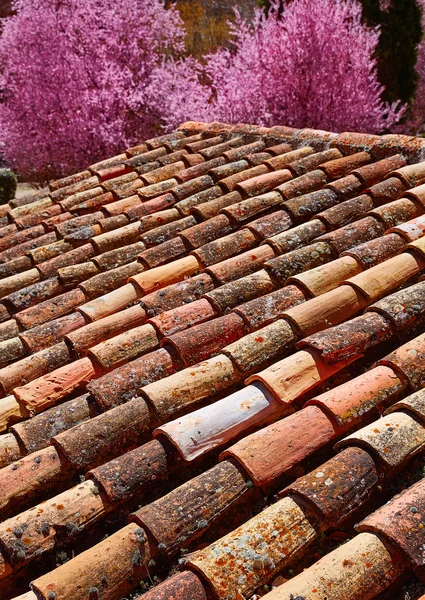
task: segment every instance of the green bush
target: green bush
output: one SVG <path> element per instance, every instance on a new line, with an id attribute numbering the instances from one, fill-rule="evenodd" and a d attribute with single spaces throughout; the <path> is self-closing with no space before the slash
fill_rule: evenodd
<path id="1" fill-rule="evenodd" d="M 15 174 L 9 169 L 5 168 L 0 168 L 0 205 L 5 204 L 15 197 L 17 186 L 17 178 Z"/>

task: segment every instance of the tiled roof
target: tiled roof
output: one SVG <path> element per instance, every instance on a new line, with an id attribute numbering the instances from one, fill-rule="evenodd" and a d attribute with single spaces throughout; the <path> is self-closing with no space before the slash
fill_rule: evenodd
<path id="1" fill-rule="evenodd" d="M 395 594 L 407 573 L 424 583 L 425 487 L 412 473 L 425 442 L 425 140 L 401 135 L 386 136 L 188 122 L 172 133 L 150 140 L 0 209 L 0 600 L 116 600 L 143 595 L 144 600 L 242 600 L 258 593 L 269 599 L 370 600 L 388 589 Z"/>

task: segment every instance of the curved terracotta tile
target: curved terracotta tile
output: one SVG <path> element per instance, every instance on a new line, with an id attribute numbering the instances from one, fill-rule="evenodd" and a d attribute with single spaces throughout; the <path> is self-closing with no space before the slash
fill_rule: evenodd
<path id="1" fill-rule="evenodd" d="M 414 390 L 422 388 L 425 382 L 424 366 L 425 348 L 425 334 L 422 334 L 403 345 L 379 361 L 379 364 L 385 365 L 395 369 L 398 372 L 407 380 Z"/>
<path id="2" fill-rule="evenodd" d="M 204 203 L 193 208 L 192 211 L 193 215 L 200 221 L 204 221 L 212 218 L 216 216 L 220 213 L 221 209 L 241 201 L 242 197 L 240 193 L 236 191 L 234 191 Z"/>
<path id="3" fill-rule="evenodd" d="M 262 382 L 283 404 L 291 403 L 297 398 L 327 379 L 352 362 L 359 358 L 362 354 L 355 354 L 347 358 L 341 360 L 335 364 L 327 365 L 317 350 L 308 348 L 307 350 L 301 350 L 274 364 L 262 371 L 247 378 L 246 383 Z"/>
<path id="4" fill-rule="evenodd" d="M 329 188 L 322 188 L 322 189 L 308 193 L 302 195 L 283 202 L 282 205 L 294 220 L 304 220 L 334 206 L 338 203 L 338 197 L 335 191 Z"/>
<path id="5" fill-rule="evenodd" d="M 218 597 L 236 600 L 239 594 L 248 597 L 260 586 L 265 583 L 286 566 L 292 563 L 320 533 L 320 527 L 309 520 L 304 511 L 291 498 L 284 498 L 232 532 L 204 549 L 192 553 L 188 558 L 188 566 L 205 579 Z"/>
<path id="6" fill-rule="evenodd" d="M 1 469 L 9 464 L 18 460 L 21 456 L 21 450 L 18 444 L 17 438 L 11 433 L 7 433 L 0 436 L 0 469 Z M 0 557 L 0 581 L 1 579 L 2 572 L 1 561 L 1 555 Z"/>
<path id="7" fill-rule="evenodd" d="M 234 308 L 235 312 L 242 316 L 250 330 L 255 330 L 261 327 L 269 324 L 276 319 L 280 318 L 285 310 L 293 306 L 303 303 L 305 300 L 305 294 L 295 286 L 288 285 L 282 288 L 249 301 L 242 304 Z"/>
<path id="8" fill-rule="evenodd" d="M 73 600 L 85 600 L 96 591 L 102 590 L 102 595 L 105 600 L 117 598 L 119 594 L 126 594 L 132 590 L 135 582 L 147 575 L 147 566 L 150 560 L 150 551 L 145 532 L 135 524 L 130 524 L 112 535 L 95 546 L 78 555 L 70 561 L 33 581 L 32 586 L 39 597 L 44 600 L 51 600 L 51 594 L 58 598 L 73 598 Z"/>
<path id="9" fill-rule="evenodd" d="M 127 283 L 127 284 L 104 295 L 78 306 L 78 310 L 86 317 L 88 321 L 95 321 L 111 315 L 121 309 L 125 308 L 131 303 L 136 301 L 141 293 L 137 291 L 136 286 L 131 283 Z"/>
<path id="10" fill-rule="evenodd" d="M 283 210 L 278 210 L 246 224 L 245 227 L 256 235 L 261 241 L 289 229 L 292 225 L 292 221 L 287 212 Z"/>
<path id="11" fill-rule="evenodd" d="M 48 497 L 55 490 L 65 487 L 70 481 L 70 475 L 55 448 L 49 447 L 24 457 L 0 470 L 0 482 L 2 493 L 0 500 L 0 514 L 5 518 L 20 511 L 33 504 L 35 500 L 41 496 Z"/>
<path id="12" fill-rule="evenodd" d="M 381 180 L 395 169 L 402 167 L 406 164 L 406 160 L 402 154 L 397 154 L 380 160 L 357 168 L 352 172 L 361 179 L 365 187 L 373 186 L 381 181 Z"/>
<path id="13" fill-rule="evenodd" d="M 257 239 L 254 234 L 249 229 L 243 228 L 235 232 L 203 245 L 191 252 L 206 267 L 213 265 L 252 248 L 258 244 Z"/>
<path id="14" fill-rule="evenodd" d="M 264 596 L 268 600 L 290 600 L 298 598 L 337 600 L 370 600 L 390 586 L 402 572 L 404 566 L 395 550 L 389 549 L 376 535 L 364 533 L 357 536 L 322 558 L 312 566 Z"/>
<path id="15" fill-rule="evenodd" d="M 271 191 L 260 195 L 233 203 L 229 206 L 222 209 L 222 213 L 227 215 L 235 224 L 242 224 L 252 218 L 263 213 L 277 205 L 281 204 L 282 200 L 282 197 L 278 191 Z"/>
<path id="16" fill-rule="evenodd" d="M 49 445 L 50 441 L 55 435 L 95 416 L 98 411 L 93 402 L 88 399 L 88 393 L 73 399 L 69 400 L 58 406 L 47 410 L 31 418 L 11 426 L 10 430 L 16 437 L 19 441 L 20 447 L 22 450 L 22 455 L 31 453 L 46 447 Z"/>
<path id="17" fill-rule="evenodd" d="M 415 218 L 419 216 L 424 211 L 414 202 L 406 198 L 401 198 L 401 199 L 393 201 L 389 203 L 375 208 L 368 213 L 380 219 L 385 225 L 386 229 L 394 227 L 400 224 Z"/>
<path id="18" fill-rule="evenodd" d="M 292 348 L 298 338 L 289 324 L 281 318 L 272 323 L 261 328 L 222 348 L 222 352 L 232 360 L 239 371 L 245 375 L 245 376 L 268 363 L 268 361 L 275 359 L 285 354 Z"/>
<path id="19" fill-rule="evenodd" d="M 398 377 L 396 372 L 386 366 L 378 366 L 346 382 L 315 397 L 307 402 L 306 406 L 313 405 L 319 406 L 332 415 L 340 427 L 345 429 L 372 409 L 377 406 L 398 400 L 406 390 L 407 386 L 406 382 Z"/>
<path id="20" fill-rule="evenodd" d="M 133 446 L 139 444 L 145 440 L 148 432 L 151 428 L 151 424 L 148 406 L 142 398 L 135 399 L 114 408 L 79 424 L 53 437 L 51 443 L 61 454 L 75 471 L 85 470 L 98 465 L 105 461 L 118 455 Z"/>
<path id="21" fill-rule="evenodd" d="M 390 233 L 390 234 L 370 240 L 343 252 L 340 256 L 351 256 L 357 260 L 364 270 L 366 270 L 394 256 L 405 248 L 405 243 L 402 237 L 395 233 Z"/>
<path id="22" fill-rule="evenodd" d="M 251 169 L 251 177 L 236 184 L 235 189 L 241 193 L 243 197 L 248 197 L 248 198 L 264 194 L 279 185 L 292 179 L 292 173 L 286 168 L 270 172 L 266 165 L 260 165 Z"/>
<path id="23" fill-rule="evenodd" d="M 261 270 L 236 280 L 228 282 L 204 294 L 204 297 L 210 301 L 213 306 L 219 313 L 224 314 L 236 306 L 243 303 L 262 296 L 273 291 L 276 287 L 273 281 L 264 269 Z"/>
<path id="24" fill-rule="evenodd" d="M 206 272 L 211 275 L 216 282 L 220 285 L 245 277 L 260 270 L 264 263 L 275 257 L 275 251 L 266 243 L 258 247 L 227 259 L 209 267 L 207 267 Z"/>
<path id="25" fill-rule="evenodd" d="M 407 187 L 412 188 L 418 185 L 425 177 L 425 162 L 419 162 L 419 163 L 407 165 L 396 170 L 391 173 L 391 176 L 399 178 Z"/>
<path id="26" fill-rule="evenodd" d="M 156 586 L 138 598 L 137 600 L 167 600 L 172 597 L 175 600 L 185 600 L 189 598 L 192 600 L 207 600 L 207 594 L 201 580 L 193 573 L 186 571 L 174 575 L 165 581 Z"/>
<path id="27" fill-rule="evenodd" d="M 66 339 L 67 342 L 77 354 L 85 354 L 87 349 L 101 342 L 136 326 L 141 325 L 146 321 L 146 313 L 138 304 L 110 316 L 88 324 L 83 320 L 82 326 L 71 332 L 67 332 Z M 77 312 L 75 315 L 79 315 L 83 318 L 81 314 Z M 23 333 L 28 335 L 28 331 Z"/>
<path id="28" fill-rule="evenodd" d="M 70 393 L 89 382 L 92 379 L 96 377 L 97 373 L 92 361 L 88 358 L 83 358 L 72 363 L 58 368 L 49 373 L 38 378 L 23 386 L 13 388 L 13 393 L 19 402 L 32 414 L 37 414 L 55 404 Z"/>
<path id="29" fill-rule="evenodd" d="M 312 219 L 312 220 L 292 228 L 277 235 L 267 240 L 267 243 L 271 245 L 278 253 L 283 254 L 299 248 L 308 244 L 319 236 L 323 236 L 326 230 L 322 222 L 316 219 Z"/>
<path id="30" fill-rule="evenodd" d="M 403 556 L 415 570 L 421 580 L 425 581 L 425 564 L 423 552 L 424 535 L 423 530 L 425 526 L 425 510 L 424 499 L 425 485 L 423 479 L 394 497 L 386 504 L 364 519 L 356 528 L 359 532 L 372 532 L 381 535 L 392 542 L 401 551 Z"/>
<path id="31" fill-rule="evenodd" d="M 91 243 L 97 254 L 99 254 L 113 250 L 123 246 L 129 245 L 138 242 L 139 232 L 139 223 L 131 223 L 117 229 L 100 234 L 91 240 Z"/>
<path id="32" fill-rule="evenodd" d="M 125 453 L 89 471 L 85 477 L 93 479 L 97 486 L 101 488 L 109 502 L 114 504 L 127 500 L 151 486 L 153 481 L 165 479 L 169 476 L 177 463 L 157 440 L 153 440 L 135 449 Z"/>
<path id="33" fill-rule="evenodd" d="M 347 278 L 355 275 L 362 271 L 362 269 L 357 260 L 349 256 L 344 256 L 323 265 L 317 266 L 299 274 L 294 275 L 289 278 L 288 283 L 297 285 L 301 288 L 305 290 L 307 294 L 313 297 L 323 294 L 337 287 Z M 325 244 L 325 246 L 331 247 Z"/>
<path id="34" fill-rule="evenodd" d="M 206 299 L 202 298 L 186 305 L 183 305 L 171 310 L 162 312 L 155 317 L 149 319 L 148 323 L 152 324 L 163 337 L 169 336 L 193 326 L 208 321 L 217 316 L 217 312 L 212 306 L 210 302 Z"/>
<path id="35" fill-rule="evenodd" d="M 388 414 L 392 412 L 405 410 L 409 413 L 411 413 L 417 417 L 418 417 L 421 422 L 425 417 L 425 390 L 419 390 L 396 403 L 387 409 L 386 414 Z"/>
<path id="36" fill-rule="evenodd" d="M 44 375 L 50 371 L 58 368 L 70 362 L 71 358 L 69 350 L 63 341 L 51 347 L 47 348 L 0 369 L 0 386 L 3 392 L 7 393 L 20 384 L 29 382 Z"/>
<path id="37" fill-rule="evenodd" d="M 286 319 L 294 326 L 301 337 L 307 336 L 322 330 L 330 326 L 336 325 L 355 315 L 367 305 L 365 298 L 360 292 L 348 285 L 342 285 L 334 289 L 296 306 L 290 308 L 283 313 L 282 317 Z"/>
<path id="38" fill-rule="evenodd" d="M 255 426 L 261 426 L 266 424 L 285 413 L 280 404 L 267 390 L 261 390 L 261 386 L 248 386 L 208 406 L 197 410 L 159 427 L 154 431 L 154 435 L 160 439 L 164 435 L 173 445 L 185 461 L 191 461 L 225 444 Z"/>
<path id="39" fill-rule="evenodd" d="M 19 567 L 30 562 L 38 556 L 75 536 L 76 532 L 83 531 L 88 526 L 109 512 L 112 508 L 99 493 L 92 481 L 85 481 L 79 485 L 49 499 L 43 503 L 6 520 L 0 526 L 0 543 L 6 556 L 14 567 Z"/>
<path id="40" fill-rule="evenodd" d="M 170 417 L 180 414 L 200 400 L 210 396 L 237 383 L 240 379 L 230 359 L 222 354 L 190 367 L 176 373 L 144 387 L 141 393 L 146 398 L 156 411 L 159 422 L 166 422 Z"/>
<path id="41" fill-rule="evenodd" d="M 162 349 L 158 349 L 126 364 L 110 372 L 95 380 L 92 385 L 90 382 L 86 387 L 102 410 L 108 410 L 116 406 L 124 403 L 138 396 L 142 387 L 175 373 L 175 368 L 170 354 L 166 351 Z"/>
<path id="42" fill-rule="evenodd" d="M 374 266 L 368 270 L 352 277 L 343 283 L 349 285 L 363 293 L 369 302 L 374 302 L 396 289 L 412 277 L 418 274 L 424 269 L 425 265 L 424 259 L 417 257 L 406 252 L 403 253 Z"/>
<path id="43" fill-rule="evenodd" d="M 261 151 L 265 148 L 265 142 L 261 139 L 254 142 L 223 152 L 223 157 L 228 161 L 235 161 Z M 292 148 L 287 144 L 283 144 L 281 150 L 283 152 L 288 151 Z"/>
<path id="44" fill-rule="evenodd" d="M 333 364 L 357 354 L 365 352 L 376 345 L 390 339 L 393 334 L 393 329 L 388 321 L 382 315 L 371 313 L 366 313 L 339 325 L 330 328 L 307 337 L 297 343 L 297 348 L 302 348 L 311 347 L 317 350 L 323 359 L 328 364 Z"/>
<path id="45" fill-rule="evenodd" d="M 174 284 L 169 285 L 162 289 L 151 293 L 143 297 L 141 301 L 141 306 L 145 309 L 148 316 L 150 317 L 158 315 L 162 312 L 170 310 L 198 300 L 205 293 L 210 291 L 215 287 L 211 278 L 206 272 Z"/>
<path id="46" fill-rule="evenodd" d="M 336 427 L 319 407 L 310 406 L 295 413 L 246 437 L 223 452 L 221 457 L 232 457 L 245 469 L 257 486 L 262 487 L 279 480 L 282 475 L 287 472 L 304 459 L 312 456 L 315 451 L 327 444 L 337 436 L 338 432 Z"/>
<path id="47" fill-rule="evenodd" d="M 291 161 L 291 164 L 287 166 L 294 174 L 294 176 L 299 176 L 305 174 L 310 171 L 312 171 L 324 163 L 341 158 L 344 155 L 336 148 L 331 148 L 306 156 L 295 161 Z"/>
<path id="48" fill-rule="evenodd" d="M 423 449 L 425 445 L 425 428 L 412 417 L 402 412 L 394 412 L 348 436 L 336 444 L 337 450 L 352 445 L 359 445 L 367 450 L 371 450 L 374 455 L 378 457 L 381 462 L 388 471 L 395 470 L 399 468 L 410 458 Z"/>
<path id="49" fill-rule="evenodd" d="M 403 289 L 382 299 L 369 307 L 366 312 L 374 311 L 382 315 L 387 319 L 398 329 L 402 329 L 411 326 L 425 311 L 425 282 L 421 282 Z"/>
<path id="50" fill-rule="evenodd" d="M 252 484 L 231 462 L 224 461 L 180 486 L 161 498 L 143 507 L 130 517 L 153 537 L 153 542 L 151 550 L 153 554 L 157 552 L 170 554 L 198 537 L 219 518 L 225 518 L 227 510 L 241 503 L 254 495 Z"/>
<path id="51" fill-rule="evenodd" d="M 129 278 L 129 282 L 135 284 L 142 294 L 146 294 L 165 287 L 168 285 L 179 282 L 199 271 L 201 266 L 198 260 L 192 255 L 187 256 L 176 260 L 168 264 L 156 267 Z"/>
<path id="52" fill-rule="evenodd" d="M 179 183 L 183 183 L 190 180 L 207 174 L 209 170 L 210 170 L 221 165 L 224 165 L 226 161 L 224 157 L 220 156 L 213 159 L 205 161 L 201 161 L 191 166 L 186 161 L 186 168 L 180 171 L 175 177 Z"/>
<path id="53" fill-rule="evenodd" d="M 380 480 L 374 460 L 365 450 L 353 447 L 346 449 L 311 472 L 301 477 L 284 489 L 283 495 L 289 495 L 296 500 L 305 500 L 309 505 L 314 507 L 330 527 L 336 527 L 367 501 L 376 488 Z"/>
<path id="54" fill-rule="evenodd" d="M 234 228 L 226 215 L 220 214 L 215 217 L 185 230 L 179 234 L 180 236 L 187 245 L 189 249 L 193 250 L 224 236 L 232 232 Z"/>
<path id="55" fill-rule="evenodd" d="M 3 297 L 15 291 L 23 288 L 36 282 L 40 280 L 40 275 L 39 271 L 35 268 L 31 268 L 22 272 L 15 273 L 7 276 L 1 280 L 0 285 L 0 297 Z"/>
<path id="56" fill-rule="evenodd" d="M 136 275 L 145 271 L 145 267 L 139 261 L 133 261 L 126 264 L 102 273 L 95 275 L 89 279 L 79 284 L 79 288 L 83 291 L 86 297 L 85 300 L 91 300 L 115 290 L 121 286 L 125 285 L 129 277 Z"/>
<path id="57" fill-rule="evenodd" d="M 342 198 L 346 200 L 354 197 L 360 194 L 363 189 L 363 184 L 358 177 L 353 174 L 351 174 L 327 184 L 325 187 L 330 189 L 336 192 L 339 196 L 342 200 Z"/>
<path id="58" fill-rule="evenodd" d="M 166 348 L 171 346 L 174 350 L 182 363 L 185 367 L 195 364 L 212 356 L 222 349 L 222 348 L 244 336 L 246 332 L 246 327 L 242 318 L 235 313 L 231 313 L 194 326 L 172 335 L 166 338 L 162 341 L 162 346 Z"/>
<path id="59" fill-rule="evenodd" d="M 284 167 L 289 164 L 300 160 L 314 154 L 313 148 L 306 146 L 299 148 L 295 150 L 291 150 L 289 145 L 285 144 L 285 146 L 289 148 L 289 150 L 265 161 L 264 163 L 274 170 L 278 170 Z M 269 148 L 266 150 L 270 150 Z"/>

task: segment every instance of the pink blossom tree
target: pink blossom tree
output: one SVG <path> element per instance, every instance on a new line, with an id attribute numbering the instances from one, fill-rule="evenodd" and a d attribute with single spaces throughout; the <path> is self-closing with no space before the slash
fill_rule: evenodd
<path id="1" fill-rule="evenodd" d="M 233 48 L 221 49 L 207 57 L 205 64 L 192 65 L 186 70 L 179 64 L 180 82 L 176 84 L 176 74 L 170 76 L 170 63 L 162 66 L 162 81 L 174 80 L 174 92 L 172 110 L 168 110 L 168 122 L 173 125 L 185 118 L 206 118 L 223 121 L 257 123 L 265 125 L 282 124 L 297 127 L 321 128 L 335 131 L 350 130 L 381 132 L 393 126 L 403 114 L 404 108 L 396 104 L 389 105 L 382 101 L 383 86 L 379 84 L 373 55 L 379 39 L 379 30 L 367 28 L 361 21 L 361 6 L 358 0 L 292 0 L 279 12 L 279 1 L 272 2 L 267 16 L 257 9 L 253 23 L 247 25 L 238 14 L 232 29 Z M 184 101 L 180 103 L 175 95 L 180 95 Z M 195 83 L 193 76 L 195 72 L 199 75 Z"/>
<path id="2" fill-rule="evenodd" d="M 125 147 L 158 131 L 162 110 L 158 102 L 148 91 L 152 74 L 164 56 L 170 57 L 183 51 L 184 30 L 178 12 L 173 9 L 165 10 L 162 0 L 121 0 L 117 2 L 100 0 L 14 0 L 16 15 L 6 19 L 0 41 L 0 70 L 2 74 L 2 102 L 0 106 L 0 136 L 5 145 L 6 159 L 23 176 L 33 181 L 43 181 L 75 171 L 103 157 L 111 155 Z"/>

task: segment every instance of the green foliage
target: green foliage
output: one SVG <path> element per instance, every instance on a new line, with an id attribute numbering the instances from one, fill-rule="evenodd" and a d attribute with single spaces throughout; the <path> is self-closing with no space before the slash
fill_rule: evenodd
<path id="1" fill-rule="evenodd" d="M 421 9 L 417 0 L 394 0 L 384 3 L 377 0 L 361 0 L 363 7 L 363 19 L 370 26 L 380 26 L 381 34 L 377 50 L 378 72 L 379 81 L 386 87 L 384 99 L 390 102 L 400 99 L 403 103 L 412 101 L 417 86 L 418 78 L 415 69 L 417 58 L 417 46 L 422 38 L 421 15 Z"/>
<path id="2" fill-rule="evenodd" d="M 0 205 L 5 204 L 15 197 L 16 190 L 17 186 L 17 178 L 15 174 L 9 169 L 5 168 L 0 168 Z"/>

